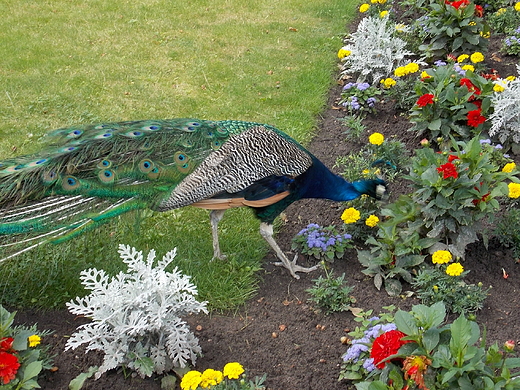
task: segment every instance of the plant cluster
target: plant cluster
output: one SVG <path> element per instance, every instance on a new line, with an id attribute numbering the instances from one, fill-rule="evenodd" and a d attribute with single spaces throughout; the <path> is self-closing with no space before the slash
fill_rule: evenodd
<path id="1" fill-rule="evenodd" d="M 312 256 L 321 261 L 334 261 L 335 258 L 342 258 L 344 254 L 345 250 L 352 247 L 351 235 L 346 233 L 340 234 L 337 230 L 335 226 L 322 227 L 317 224 L 312 223 L 303 229 L 293 238 L 292 249 L 298 250 L 303 254 Z"/>
<path id="2" fill-rule="evenodd" d="M 325 267 L 326 277 L 319 276 L 318 279 L 313 279 L 314 285 L 312 288 L 305 290 L 312 296 L 308 299 L 320 308 L 325 310 L 326 314 L 350 310 L 352 309 L 351 304 L 355 302 L 355 300 L 351 295 L 353 287 L 347 285 L 345 280 L 345 273 L 335 279 L 333 276 L 333 272 L 327 272 Z"/>
<path id="3" fill-rule="evenodd" d="M 520 8 L 520 4 L 519 6 L 509 6 L 505 7 L 501 5 L 498 9 L 492 13 L 488 15 L 487 19 L 490 29 L 495 33 L 503 33 L 507 34 L 517 28 L 520 23 Z M 489 12 L 488 7 L 485 11 Z M 516 10 L 517 7 L 519 8 L 519 10 Z"/>
<path id="4" fill-rule="evenodd" d="M 516 143 L 520 143 L 520 110 L 518 109 L 520 102 L 520 78 L 511 78 L 503 84 L 504 90 L 495 93 L 492 99 L 494 110 L 490 117 L 491 125 L 489 132 L 490 136 L 498 138 L 499 141 L 505 145 L 510 145 Z M 520 71 L 520 65 L 517 65 L 517 71 Z"/>
<path id="5" fill-rule="evenodd" d="M 503 40 L 503 44 L 501 50 L 505 53 L 509 55 L 514 55 L 518 56 L 520 53 L 520 26 L 514 30 Z"/>
<path id="6" fill-rule="evenodd" d="M 518 370 L 520 366 L 520 359 L 511 356 L 515 346 L 515 341 L 506 341 L 501 348 L 496 343 L 487 348 L 477 324 L 467 319 L 462 315 L 450 323 L 446 323 L 446 307 L 440 302 L 431 306 L 416 305 L 408 312 L 400 310 L 396 312 L 392 322 L 383 324 L 377 316 L 356 331 L 356 335 L 363 331 L 363 338 L 354 340 L 344 356 L 340 379 L 351 379 L 358 390 L 409 389 L 413 388 L 434 390 L 441 389 L 512 389 L 520 387 L 520 378 Z"/>
<path id="7" fill-rule="evenodd" d="M 463 266 L 457 262 L 452 263 L 448 265 L 452 260 L 451 252 L 440 250 L 434 253 L 432 257 L 432 262 L 437 266 L 422 268 L 412 282 L 418 297 L 420 298 L 423 304 L 430 305 L 439 302 L 443 302 L 449 312 L 464 314 L 468 314 L 473 313 L 482 308 L 484 300 L 487 298 L 489 290 L 483 287 L 482 283 L 474 284 L 467 284 L 463 279 L 470 271 L 464 271 Z"/>
<path id="8" fill-rule="evenodd" d="M 42 370 L 49 370 L 52 366 L 52 358 L 48 352 L 48 347 L 42 347 L 41 342 L 42 338 L 52 333 L 48 331 L 38 331 L 36 325 L 30 326 L 12 326 L 16 313 L 10 313 L 4 307 L 0 305 L 0 389 L 11 390 L 25 389 L 24 390 L 39 388 L 38 377 Z"/>
<path id="9" fill-rule="evenodd" d="M 497 223 L 494 233 L 501 244 L 511 249 L 514 257 L 520 260 L 520 209 L 516 208 L 512 208 L 505 211 Z"/>
<path id="10" fill-rule="evenodd" d="M 366 82 L 356 83 L 351 83 L 351 82 L 344 85 L 341 95 L 341 99 L 339 103 L 352 115 L 361 115 L 368 112 L 374 113 L 376 112 L 375 105 L 378 100 L 376 97 L 382 93 L 377 87 L 373 86 Z"/>
<path id="11" fill-rule="evenodd" d="M 87 344 L 87 350 L 98 350 L 104 353 L 103 363 L 97 370 L 94 377 L 98 378 L 105 372 L 119 366 L 124 366 L 136 371 L 141 377 L 151 376 L 154 372 L 160 374 L 176 367 L 184 367 L 189 361 L 194 362 L 201 351 L 197 338 L 191 333 L 187 324 L 181 317 L 190 313 L 207 312 L 205 303 L 196 301 L 197 289 L 190 281 L 190 277 L 183 275 L 175 268 L 169 273 L 165 268 L 175 259 L 176 249 L 169 252 L 154 266 L 156 252 L 152 249 L 145 260 L 142 253 L 129 246 L 120 245 L 118 251 L 129 271 L 110 278 L 104 270 L 90 269 L 82 271 L 80 278 L 82 283 L 91 293 L 66 304 L 71 313 L 91 318 L 92 322 L 79 327 L 66 343 L 66 350 L 75 349 L 83 344 Z"/>
<path id="12" fill-rule="evenodd" d="M 371 17 L 380 18 L 388 17 L 391 10 L 392 1 L 382 0 L 372 0 L 364 3 L 359 6 L 359 12 Z"/>
<path id="13" fill-rule="evenodd" d="M 498 197 L 506 197 L 509 192 L 506 181 L 513 179 L 512 172 L 505 172 L 491 162 L 490 148 L 484 147 L 477 136 L 468 141 L 450 142 L 450 148 L 440 154 L 428 147 L 416 151 L 417 156 L 413 161 L 409 176 L 414 188 L 412 199 L 421 209 L 422 228 L 426 230 L 426 237 L 435 238 L 439 243 L 443 242 L 447 249 L 456 256 L 464 258 L 466 246 L 477 240 L 478 221 L 489 216 L 499 209 Z"/>
<path id="14" fill-rule="evenodd" d="M 236 362 L 226 363 L 222 371 L 211 369 L 207 369 L 203 372 L 195 370 L 188 371 L 182 378 L 180 385 L 181 390 L 196 390 L 200 389 L 223 390 L 265 390 L 264 384 L 266 377 L 265 373 L 262 377 L 256 377 L 252 380 L 247 380 L 244 368 L 240 363 Z"/>
<path id="15" fill-rule="evenodd" d="M 460 66 L 467 58 L 471 58 L 478 63 L 482 61 L 483 55 L 479 52 L 475 52 L 471 56 L 457 57 L 461 60 L 450 60 L 449 62 L 437 61 L 435 66 L 425 70 L 415 85 L 415 92 L 417 100 L 410 113 L 410 120 L 415 124 L 411 130 L 420 134 L 426 133 L 431 140 L 441 136 L 447 138 L 451 135 L 467 139 L 479 134 L 489 128 L 489 121 L 485 121 L 491 112 L 491 99 L 493 92 L 494 82 L 474 72 L 474 65 L 468 64 Z"/>
<path id="16" fill-rule="evenodd" d="M 367 16 L 361 20 L 356 31 L 348 36 L 345 40 L 346 45 L 337 53 L 343 62 L 341 75 L 356 74 L 358 82 L 369 82 L 375 85 L 383 78 L 388 77 L 392 72 L 394 68 L 403 65 L 407 59 L 415 54 L 406 49 L 406 42 L 400 38 L 396 36 L 396 31 L 395 24 L 390 21 L 388 17 L 375 17 Z"/>
<path id="17" fill-rule="evenodd" d="M 419 49 L 429 58 L 437 59 L 446 58 L 447 54 L 451 54 L 455 53 L 459 54 L 484 50 L 487 46 L 487 38 L 489 38 L 489 28 L 483 19 L 484 13 L 483 7 L 474 3 L 470 0 L 460 0 L 456 1 L 440 0 L 432 0 L 427 6 L 425 10 L 425 15 L 418 20 L 415 30 L 418 32 L 419 37 L 426 41 L 426 44 L 419 46 Z"/>

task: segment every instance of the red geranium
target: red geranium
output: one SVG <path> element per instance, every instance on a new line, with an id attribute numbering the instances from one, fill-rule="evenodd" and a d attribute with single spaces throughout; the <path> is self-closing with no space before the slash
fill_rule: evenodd
<path id="1" fill-rule="evenodd" d="M 457 159 L 459 159 L 459 157 L 454 155 L 449 155 L 448 158 L 448 162 L 450 162 L 450 163 Z"/>
<path id="2" fill-rule="evenodd" d="M 468 91 L 473 93 L 473 95 L 467 100 L 471 101 L 477 98 L 476 97 L 475 95 L 480 95 L 481 93 L 480 89 L 475 86 L 470 80 L 466 78 L 462 78 L 460 81 L 460 86 L 464 85 L 467 87 Z"/>
<path id="3" fill-rule="evenodd" d="M 479 17 L 483 17 L 484 13 L 483 7 L 479 5 L 475 5 L 475 16 Z"/>
<path id="4" fill-rule="evenodd" d="M 14 339 L 11 337 L 6 337 L 8 338 L 4 338 L 0 339 L 0 352 L 11 352 L 12 350 L 12 346 Z"/>
<path id="5" fill-rule="evenodd" d="M 455 179 L 459 178 L 458 177 L 458 173 L 454 164 L 450 162 L 444 164 L 437 168 L 438 172 L 443 174 L 443 178 L 446 179 L 450 177 L 452 177 Z"/>
<path id="6" fill-rule="evenodd" d="M 370 354 L 370 357 L 374 359 L 373 364 L 379 369 L 385 368 L 386 362 L 381 361 L 392 355 L 396 354 L 401 346 L 412 341 L 406 340 L 407 341 L 400 340 L 407 335 L 397 330 L 391 330 L 384 333 L 379 336 L 374 340 Z"/>
<path id="7" fill-rule="evenodd" d="M 9 353 L 1 351 L 0 354 L 0 377 L 3 381 L 4 385 L 8 383 L 15 378 L 17 372 L 20 365 L 17 357 Z"/>
<path id="8" fill-rule="evenodd" d="M 417 104 L 418 106 L 423 107 L 427 105 L 428 104 L 433 104 L 433 100 L 434 96 L 433 94 L 425 94 L 418 98 Z"/>
<path id="9" fill-rule="evenodd" d="M 481 115 L 481 109 L 476 109 L 478 110 L 469 111 L 467 117 L 468 121 L 467 122 L 468 126 L 477 127 L 486 121 L 485 117 Z"/>
<path id="10" fill-rule="evenodd" d="M 450 1 L 446 0 L 445 0 L 445 3 L 454 7 L 454 8 L 458 9 L 462 6 L 464 7 L 470 4 L 469 0 Z"/>

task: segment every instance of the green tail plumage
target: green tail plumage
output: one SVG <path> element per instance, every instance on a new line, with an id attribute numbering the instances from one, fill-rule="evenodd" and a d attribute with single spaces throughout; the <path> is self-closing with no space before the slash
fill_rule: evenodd
<path id="1" fill-rule="evenodd" d="M 20 242 L 23 248 L 48 241 L 61 242 L 98 226 L 114 217 L 135 209 L 157 208 L 157 204 L 165 199 L 176 185 L 192 172 L 212 152 L 218 149 L 232 134 L 239 133 L 252 125 L 248 122 L 228 121 L 215 122 L 190 119 L 176 119 L 172 120 L 125 122 L 73 127 L 56 130 L 46 136 L 47 147 L 36 156 L 24 156 L 0 162 L 0 251 L 4 248 L 4 254 L 0 253 L 0 259 L 10 256 Z"/>

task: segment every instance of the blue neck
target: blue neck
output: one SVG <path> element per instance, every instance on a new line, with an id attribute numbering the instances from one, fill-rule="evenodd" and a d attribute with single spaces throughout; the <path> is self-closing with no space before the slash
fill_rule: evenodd
<path id="1" fill-rule="evenodd" d="M 313 161 L 313 165 L 302 176 L 301 187 L 299 192 L 302 198 L 319 198 L 328 199 L 336 201 L 347 201 L 359 197 L 362 193 L 358 187 L 358 183 L 351 183 L 339 176 L 333 173 L 322 163 L 312 155 Z"/>

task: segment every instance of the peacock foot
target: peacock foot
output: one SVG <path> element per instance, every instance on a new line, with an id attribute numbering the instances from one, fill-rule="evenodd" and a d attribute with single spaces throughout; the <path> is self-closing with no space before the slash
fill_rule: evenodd
<path id="1" fill-rule="evenodd" d="M 293 260 L 289 261 L 285 255 L 285 260 L 278 262 L 272 263 L 277 266 L 282 266 L 289 270 L 290 274 L 296 279 L 300 278 L 301 277 L 295 273 L 300 272 L 308 273 L 320 268 L 320 264 L 316 264 L 315 266 L 309 267 L 303 267 L 299 265 L 295 264 L 298 258 L 298 254 L 296 254 Z"/>

